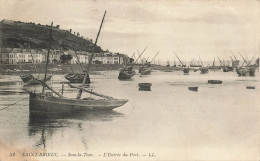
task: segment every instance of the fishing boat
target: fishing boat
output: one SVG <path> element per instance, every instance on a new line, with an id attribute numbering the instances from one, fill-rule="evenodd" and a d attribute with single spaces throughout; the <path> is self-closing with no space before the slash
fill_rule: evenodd
<path id="1" fill-rule="evenodd" d="M 152 68 L 153 67 L 146 67 L 142 70 L 141 70 L 140 74 L 141 72 L 141 75 L 147 75 L 151 74 Z"/>
<path id="2" fill-rule="evenodd" d="M 195 59 L 193 59 L 190 64 L 190 67 L 201 67 L 203 66 L 199 64 L 199 62 L 196 63 L 194 60 Z"/>
<path id="3" fill-rule="evenodd" d="M 73 68 L 68 60 L 64 60 L 69 64 L 69 66 L 71 69 L 72 73 L 69 73 L 65 74 L 64 78 L 65 76 L 65 80 L 66 79 L 71 83 L 83 83 L 84 76 L 84 72 L 83 72 L 84 70 L 83 66 L 82 66 L 78 57 L 77 52 L 75 52 L 75 55 L 77 59 L 77 64 L 79 64 L 81 68 L 82 72 L 82 73 L 75 73 L 73 69 Z M 87 75 L 86 79 L 86 83 L 89 84 L 91 83 L 89 75 Z"/>
<path id="4" fill-rule="evenodd" d="M 199 55 L 200 62 L 201 60 L 202 67 L 199 68 L 199 69 L 201 72 L 201 74 L 205 74 L 209 72 L 209 68 L 208 67 L 204 67 L 203 63 Z"/>
<path id="5" fill-rule="evenodd" d="M 190 69 L 191 68 L 187 67 L 186 66 L 180 59 L 177 55 L 175 52 L 175 54 L 181 64 L 181 68 L 182 67 L 184 68 L 182 69 L 184 73 L 184 74 L 188 74 L 190 70 Z"/>
<path id="6" fill-rule="evenodd" d="M 209 66 L 209 69 L 221 69 L 221 67 L 220 66 L 216 66 L 215 63 L 215 56 L 214 59 L 212 66 Z"/>
<path id="7" fill-rule="evenodd" d="M 229 66 L 223 66 L 222 69 L 223 72 L 228 72 L 233 71 L 233 67 Z"/>
<path id="8" fill-rule="evenodd" d="M 84 74 L 79 74 L 69 73 L 64 76 L 70 83 L 82 83 L 84 78 Z M 91 83 L 89 76 L 88 74 L 86 78 L 86 82 L 87 84 Z"/>
<path id="9" fill-rule="evenodd" d="M 149 60 L 147 59 L 146 61 L 144 65 L 144 66 L 139 69 L 139 73 L 141 73 L 141 75 L 147 75 L 151 74 L 152 68 L 153 70 L 151 63 L 159 53 L 159 50 L 157 53 L 150 62 L 146 62 Z"/>
<path id="10" fill-rule="evenodd" d="M 20 75 L 20 77 L 25 84 L 28 85 L 36 85 L 40 84 L 40 83 L 32 78 L 36 77 L 38 79 L 43 80 L 44 76 L 39 73 L 38 73 L 36 65 L 35 66 L 34 59 L 34 58 L 31 52 L 30 43 L 29 45 L 29 50 L 31 55 L 32 61 L 34 68 L 36 74 L 37 72 L 38 74 L 37 75 L 33 75 L 29 73 L 27 74 L 24 73 L 24 68 L 23 70 L 22 66 L 18 60 L 19 67 L 21 68 L 21 69 L 23 73 L 24 74 Z M 52 75 L 47 75 L 46 77 L 46 81 L 49 81 L 52 77 Z"/>
<path id="11" fill-rule="evenodd" d="M 36 76 L 29 74 L 22 74 L 24 75 L 20 75 L 20 77 L 23 81 L 25 84 L 30 85 L 36 85 L 40 84 L 37 80 L 33 79 L 36 78 L 40 80 L 43 81 L 44 78 L 43 75 L 34 75 Z M 46 81 L 49 81 L 52 77 L 52 75 L 47 75 L 46 77 Z"/>
<path id="12" fill-rule="evenodd" d="M 124 80 L 132 78 L 136 73 L 134 69 L 133 68 L 136 63 L 141 56 L 143 54 L 147 47 L 146 47 L 139 56 L 133 64 L 130 65 L 132 66 L 128 66 L 128 64 L 126 64 L 126 66 L 124 68 L 120 69 L 118 77 L 119 80 Z"/>
<path id="13" fill-rule="evenodd" d="M 120 69 L 119 75 L 118 78 L 119 79 L 121 80 L 128 79 L 132 78 L 136 73 L 133 69 L 133 67 L 125 67 L 127 68 Z"/>
<path id="14" fill-rule="evenodd" d="M 211 84 L 222 84 L 223 81 L 219 80 L 208 80 L 208 83 Z"/>
<path id="15" fill-rule="evenodd" d="M 52 30 L 53 22 L 51 25 L 50 36 L 50 40 L 48 50 L 47 60 L 45 70 L 45 74 L 44 81 L 34 78 L 37 81 L 42 84 L 43 88 L 41 93 L 37 93 L 31 92 L 29 99 L 29 110 L 31 114 L 70 114 L 77 111 L 97 111 L 110 110 L 122 106 L 129 101 L 126 99 L 118 99 L 108 96 L 107 96 L 85 89 L 84 86 L 86 82 L 86 78 L 89 72 L 91 64 L 94 54 L 94 49 L 95 49 L 102 25 L 105 17 L 106 11 L 105 12 L 99 29 L 95 43 L 92 49 L 92 53 L 89 60 L 88 67 L 84 74 L 84 78 L 83 80 L 82 87 L 71 85 L 73 87 L 79 89 L 77 97 L 74 99 L 65 97 L 51 88 L 50 86 L 45 83 L 46 81 L 47 71 L 49 60 L 49 56 L 52 37 Z M 80 99 L 83 91 L 87 92 L 94 95 L 103 98 L 101 99 L 86 98 Z M 45 87 L 52 91 L 53 92 L 45 92 Z"/>
<path id="16" fill-rule="evenodd" d="M 201 72 L 201 74 L 204 74 L 208 73 L 208 67 L 200 67 L 199 69 Z"/>
<path id="17" fill-rule="evenodd" d="M 237 71 L 238 76 L 247 76 L 247 75 L 251 76 L 255 76 L 256 66 L 257 65 L 250 65 L 251 61 L 253 60 L 255 56 L 254 57 L 253 56 L 251 60 L 247 62 L 245 58 L 240 54 L 244 61 L 242 65 L 241 66 L 236 68 L 236 73 Z M 244 67 L 243 64 L 246 63 L 246 64 Z"/>
<path id="18" fill-rule="evenodd" d="M 188 87 L 189 90 L 194 91 L 198 91 L 198 87 L 197 86 L 195 87 Z"/>
<path id="19" fill-rule="evenodd" d="M 190 70 L 190 69 L 191 68 L 187 67 L 183 69 L 184 74 L 188 74 Z"/>
<path id="20" fill-rule="evenodd" d="M 137 84 L 139 85 L 139 90 L 142 91 L 151 91 L 151 85 L 153 84 L 149 83 L 141 83 Z"/>

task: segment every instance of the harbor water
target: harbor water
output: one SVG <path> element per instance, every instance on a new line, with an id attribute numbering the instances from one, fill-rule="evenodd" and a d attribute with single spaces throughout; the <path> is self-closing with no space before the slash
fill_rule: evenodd
<path id="1" fill-rule="evenodd" d="M 0 117 L 0 145 L 5 147 L 7 153 L 14 151 L 22 153 L 27 152 L 38 152 L 55 153 L 60 157 L 35 157 L 39 160 L 210 160 L 254 160 L 259 159 L 259 144 L 260 98 L 259 73 L 257 69 L 255 77 L 238 77 L 236 72 L 224 72 L 220 71 L 210 71 L 206 74 L 190 71 L 189 75 L 184 75 L 182 71 L 165 72 L 161 71 L 152 71 L 151 75 L 142 76 L 136 75 L 130 80 L 121 81 L 117 79 L 119 71 L 103 71 L 90 75 L 92 83 L 88 88 L 93 91 L 117 98 L 128 99 L 128 103 L 110 112 L 84 112 L 76 113 L 60 118 L 31 118 L 29 112 L 29 91 L 41 92 L 42 86 L 25 85 L 18 75 L 0 75 Z M 74 98 L 77 94 L 77 89 L 69 87 L 64 75 L 54 75 L 49 83 L 56 91 L 60 91 L 64 82 L 64 96 Z M 139 91 L 138 83 L 152 83 L 151 91 Z M 222 80 L 223 84 L 208 84 L 209 79 Z M 187 87 L 198 87 L 198 91 L 190 91 Z M 95 97 L 84 92 L 83 97 Z M 255 86 L 255 89 L 246 89 L 246 86 Z M 85 154 L 85 156 L 78 156 L 78 153 Z M 31 157 L 23 156 L 24 160 Z"/>

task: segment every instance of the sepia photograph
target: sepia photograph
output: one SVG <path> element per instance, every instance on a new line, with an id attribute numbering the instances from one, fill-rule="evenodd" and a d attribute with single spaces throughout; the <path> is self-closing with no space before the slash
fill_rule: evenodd
<path id="1" fill-rule="evenodd" d="M 0 161 L 154 161 L 240 161 L 245 160 L 260 161 L 260 82 L 259 71 L 260 43 L 260 0 L 0 0 Z"/>

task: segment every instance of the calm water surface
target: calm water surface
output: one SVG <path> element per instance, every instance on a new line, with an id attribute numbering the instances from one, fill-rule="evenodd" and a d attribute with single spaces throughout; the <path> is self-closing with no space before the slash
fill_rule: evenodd
<path id="1" fill-rule="evenodd" d="M 259 72 L 256 73 L 256 77 L 238 77 L 235 72 L 224 73 L 220 71 L 212 71 L 203 75 L 198 72 L 191 72 L 188 76 L 179 71 L 169 72 L 153 71 L 151 75 L 141 77 L 137 74 L 130 81 L 121 81 L 117 79 L 118 71 L 107 71 L 91 75 L 92 83 L 89 88 L 97 92 L 118 98 L 129 99 L 128 103 L 110 112 L 80 113 L 74 114 L 64 118 L 56 118 L 42 119 L 29 117 L 28 92 L 32 91 L 41 92 L 41 86 L 32 86 L 24 85 L 18 75 L 0 75 L 0 109 L 20 100 L 17 104 L 0 111 L 0 144 L 11 146 L 18 149 L 27 149 L 59 153 L 59 159 L 79 160 L 83 158 L 78 157 L 68 157 L 69 153 L 80 153 L 86 152 L 95 156 L 82 159 L 91 160 L 145 160 L 180 159 L 184 160 L 205 159 L 217 160 L 240 159 L 255 159 L 259 158 L 259 96 Z M 65 82 L 65 91 L 64 95 L 71 98 L 76 97 L 77 90 L 69 87 L 63 75 L 54 75 L 49 84 L 58 91 L 61 90 L 61 82 Z M 138 153 L 139 157 L 104 157 L 104 153 Z M 138 85 L 142 82 L 152 83 L 151 91 L 138 91 Z M 206 84 L 209 79 L 223 80 L 223 84 L 219 85 Z M 199 86 L 198 92 L 189 91 L 187 86 Z M 256 86 L 255 90 L 246 89 L 247 85 Z M 155 157 L 148 157 L 149 153 L 155 153 Z M 89 94 L 84 94 L 83 97 L 95 97 Z M 45 160 L 50 158 L 39 158 Z"/>

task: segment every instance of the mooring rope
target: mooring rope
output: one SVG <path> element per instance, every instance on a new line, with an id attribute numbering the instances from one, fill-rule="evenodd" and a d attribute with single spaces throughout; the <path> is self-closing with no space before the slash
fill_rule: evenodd
<path id="1" fill-rule="evenodd" d="M 5 107 L 0 109 L 0 111 L 10 107 L 26 99 L 27 99 L 29 98 L 24 98 L 16 102 Z"/>

